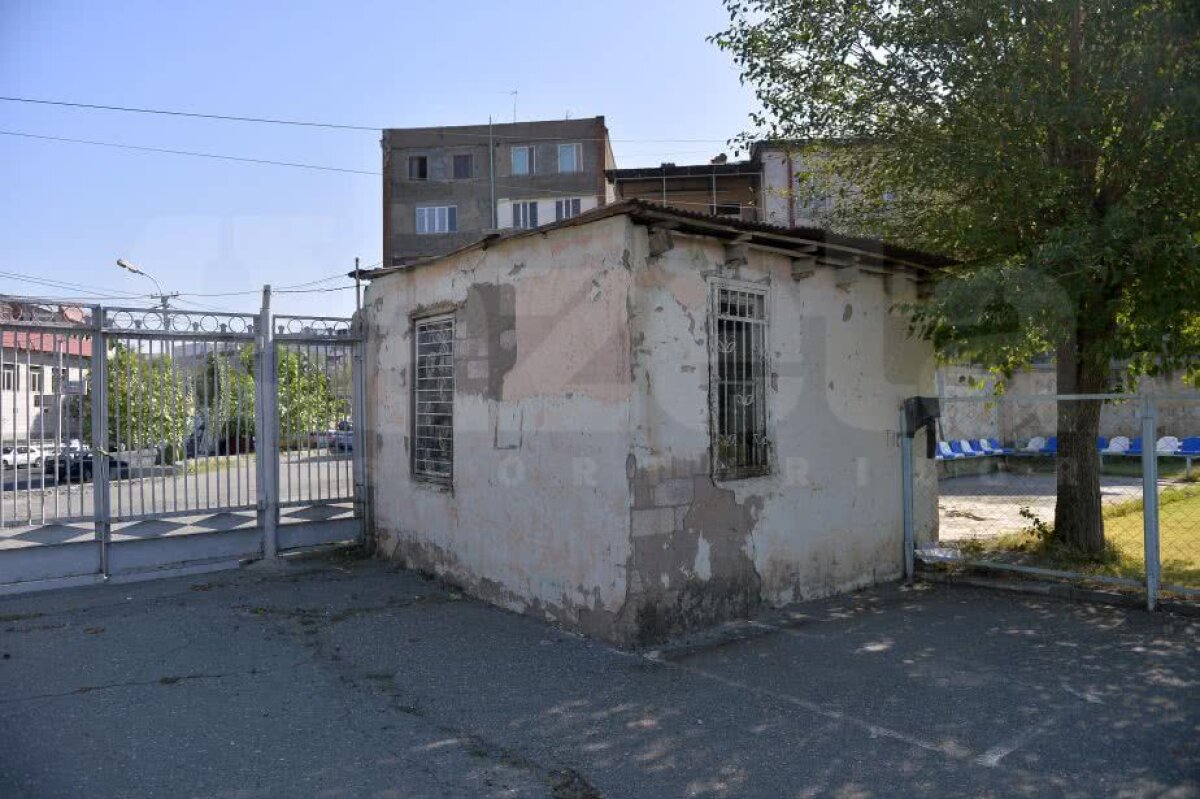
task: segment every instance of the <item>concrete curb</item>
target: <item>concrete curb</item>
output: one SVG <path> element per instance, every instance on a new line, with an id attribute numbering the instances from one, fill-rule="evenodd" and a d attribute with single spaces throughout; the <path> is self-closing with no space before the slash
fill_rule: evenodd
<path id="1" fill-rule="evenodd" d="M 1033 595 L 1048 596 L 1075 602 L 1085 602 L 1137 609 L 1145 609 L 1145 599 L 1141 596 L 1078 586 L 1073 584 L 1027 579 L 997 577 L 929 571 L 918 568 L 917 578 L 926 582 L 981 588 Z M 1160 599 L 1159 608 L 1164 612 L 1193 617 L 1200 617 L 1200 604 L 1194 603 Z"/>

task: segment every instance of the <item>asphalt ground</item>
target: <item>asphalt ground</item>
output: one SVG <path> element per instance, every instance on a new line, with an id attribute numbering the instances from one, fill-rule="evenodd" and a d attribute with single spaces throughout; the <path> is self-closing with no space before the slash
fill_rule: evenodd
<path id="1" fill-rule="evenodd" d="M 380 562 L 336 558 L 132 585 L 111 585 L 0 599 L 0 797 L 548 797 L 570 799 L 605 797 L 1200 796 L 1200 624 L 1195 618 L 948 585 L 888 586 L 775 611 L 652 651 L 626 652 L 472 600 L 449 588 Z"/>

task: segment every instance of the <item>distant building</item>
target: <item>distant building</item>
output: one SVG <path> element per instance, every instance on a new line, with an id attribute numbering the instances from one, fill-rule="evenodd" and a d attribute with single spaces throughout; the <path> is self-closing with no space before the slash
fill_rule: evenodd
<path id="1" fill-rule="evenodd" d="M 822 214 L 831 208 L 833 198 L 829 187 L 821 184 L 814 176 L 811 155 L 801 143 L 775 140 L 764 140 L 754 144 L 751 150 L 752 162 L 756 163 L 761 171 L 761 212 L 760 221 L 785 227 L 823 227 Z"/>
<path id="2" fill-rule="evenodd" d="M 761 189 L 761 167 L 756 160 L 729 162 L 723 154 L 705 165 L 680 165 L 665 163 L 658 167 L 609 170 L 608 175 L 619 199 L 642 199 L 692 212 L 731 217 L 743 221 L 760 221 Z"/>
<path id="3" fill-rule="evenodd" d="M 383 132 L 384 265 L 400 265 L 427 257 L 441 255 L 472 242 L 491 231 L 506 228 L 531 228 L 577 215 L 614 199 L 604 174 L 615 166 L 604 116 L 592 118 L 466 126 L 389 129 Z"/>
<path id="4" fill-rule="evenodd" d="M 69 306 L 45 305 L 0 296 L 0 323 L 37 320 L 63 327 L 62 331 L 7 329 L 0 333 L 0 443 L 10 446 L 85 438 L 82 422 L 87 396 L 87 377 L 90 372 L 92 351 L 91 328 L 84 309 Z M 79 326 L 79 332 L 71 331 L 72 326 Z"/>

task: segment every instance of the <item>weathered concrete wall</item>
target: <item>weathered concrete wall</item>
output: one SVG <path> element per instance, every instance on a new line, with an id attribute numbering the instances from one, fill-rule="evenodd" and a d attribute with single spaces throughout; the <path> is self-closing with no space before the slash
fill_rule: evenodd
<path id="1" fill-rule="evenodd" d="M 630 398 L 628 301 L 631 284 L 626 218 L 621 217 L 525 238 L 520 246 L 473 252 L 373 282 L 366 295 L 369 457 L 374 503 L 374 526 L 380 552 L 416 568 L 436 573 L 497 604 L 541 616 L 589 633 L 612 638 L 626 597 L 625 566 L 629 558 L 629 488 L 626 471 Z M 456 320 L 456 385 L 454 415 L 454 477 L 452 489 L 410 479 L 411 316 L 429 309 L 450 309 Z"/>
<path id="2" fill-rule="evenodd" d="M 438 573 L 486 599 L 624 644 L 652 643 L 677 632 L 745 614 L 758 606 L 820 596 L 895 577 L 902 571 L 902 522 L 898 417 L 902 398 L 934 390 L 930 348 L 906 337 L 906 321 L 890 309 L 916 296 L 908 279 L 865 274 L 842 287 L 829 267 L 794 281 L 789 258 L 750 249 L 743 267 L 726 268 L 726 248 L 711 239 L 675 234 L 671 250 L 652 258 L 647 230 L 619 217 L 522 238 L 376 280 L 366 293 L 369 459 L 378 550 L 413 567 Z M 769 433 L 774 447 L 770 475 L 734 481 L 713 481 L 709 461 L 709 279 L 715 275 L 769 286 Z M 456 321 L 455 473 L 452 488 L 414 482 L 409 464 L 412 315 L 435 311 L 453 313 Z M 923 540 L 936 535 L 936 475 L 918 438 L 918 532 Z"/>
<path id="3" fill-rule="evenodd" d="M 891 295 L 880 277 L 865 275 L 847 287 L 838 289 L 833 269 L 818 269 L 811 277 L 794 281 L 789 258 L 751 249 L 746 265 L 727 270 L 725 247 L 709 239 L 673 235 L 674 248 L 657 258 L 647 258 L 644 230 L 635 249 L 633 448 L 630 468 L 633 557 L 628 572 L 631 608 L 639 641 L 650 642 L 682 630 L 743 614 L 760 603 L 777 604 L 834 593 L 897 576 L 902 570 L 902 522 L 898 412 L 903 397 L 933 391 L 933 361 L 929 347 L 906 337 L 906 322 L 890 310 L 893 305 L 915 299 L 915 287 L 905 279 L 890 279 Z M 708 276 L 719 275 L 768 286 L 770 381 L 768 433 L 775 447 L 770 475 L 715 483 L 709 470 L 709 413 Z M 922 540 L 936 535 L 936 475 L 918 438 L 918 524 Z"/>
<path id="4" fill-rule="evenodd" d="M 945 439 L 995 437 L 1007 442 L 1025 442 L 1035 436 L 1049 437 L 1056 434 L 1057 415 L 1055 366 L 1051 364 L 1036 364 L 1027 370 L 1016 373 L 1008 383 L 1005 397 L 989 403 L 955 401 L 954 397 L 977 397 L 991 393 L 996 381 L 984 368 L 967 365 L 952 365 L 941 367 L 944 395 L 942 428 Z M 1196 399 L 1163 399 L 1159 401 L 1158 436 L 1173 435 L 1180 438 L 1200 434 L 1200 395 L 1179 377 L 1144 379 L 1142 386 L 1148 392 L 1161 395 L 1192 394 Z M 1106 403 L 1101 410 L 1100 435 L 1110 438 L 1120 435 L 1132 438 L 1141 435 L 1141 400 L 1134 399 Z M 1044 399 L 1013 399 L 1037 396 Z"/>

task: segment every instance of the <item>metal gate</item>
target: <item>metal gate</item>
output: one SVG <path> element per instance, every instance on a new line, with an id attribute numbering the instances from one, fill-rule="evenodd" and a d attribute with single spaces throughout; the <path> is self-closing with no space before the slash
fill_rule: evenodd
<path id="1" fill-rule="evenodd" d="M 4 466 L 0 488 L 0 593 L 115 579 L 127 580 L 223 568 L 293 550 L 364 540 L 362 417 L 361 337 L 353 319 L 271 315 L 267 288 L 259 314 L 67 305 L 55 300 L 8 298 L 0 300 L 0 439 Z"/>

